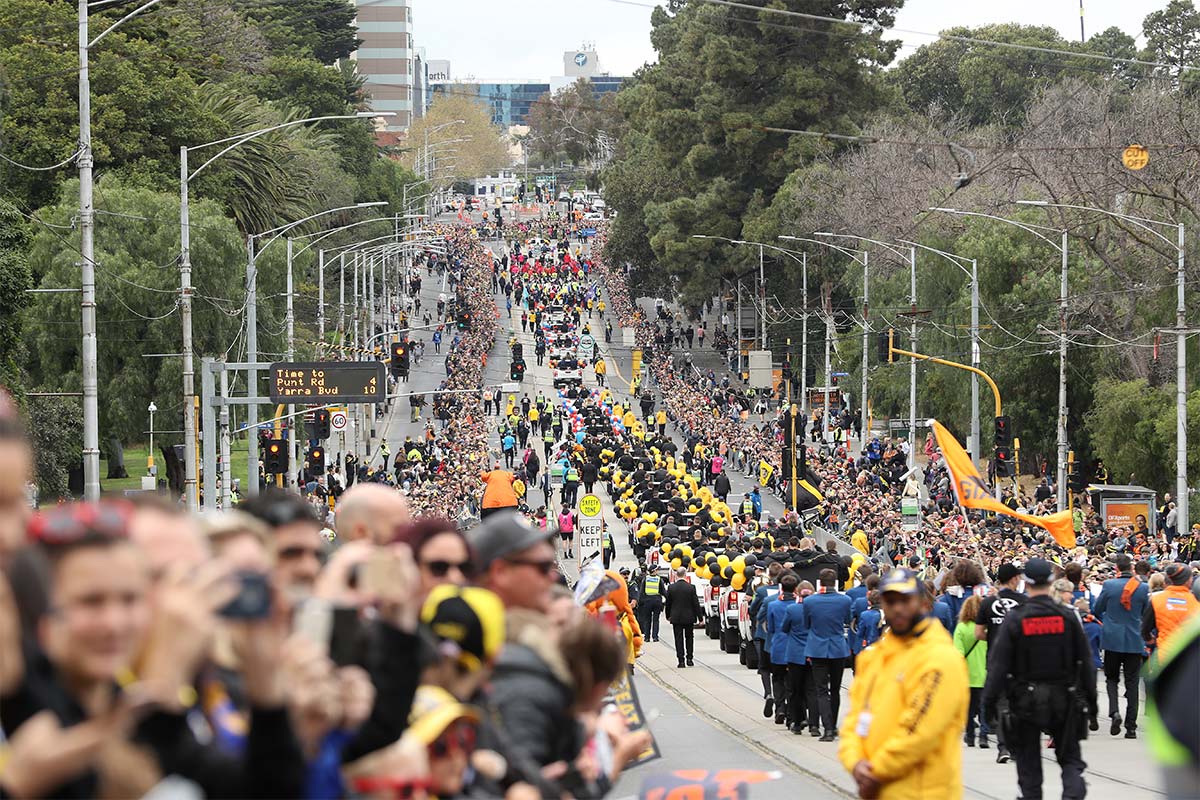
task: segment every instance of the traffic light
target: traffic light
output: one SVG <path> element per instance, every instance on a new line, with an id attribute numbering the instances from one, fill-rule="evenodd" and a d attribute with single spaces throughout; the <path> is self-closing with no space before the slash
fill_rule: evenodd
<path id="1" fill-rule="evenodd" d="M 1011 428 L 1011 422 L 1009 416 L 995 416 L 994 443 L 996 447 L 1011 447 L 1013 439 Z"/>
<path id="2" fill-rule="evenodd" d="M 831 386 L 836 387 L 838 386 L 839 377 L 836 374 L 831 376 Z"/>
<path id="3" fill-rule="evenodd" d="M 1069 489 L 1074 492 L 1082 492 L 1086 487 L 1086 482 L 1079 464 L 1075 461 L 1073 451 L 1070 451 L 1067 465 L 1067 479 Z"/>
<path id="4" fill-rule="evenodd" d="M 287 473 L 287 465 L 288 457 L 284 439 L 268 439 L 263 452 L 264 473 L 272 475 Z"/>
<path id="5" fill-rule="evenodd" d="M 1015 474 L 1015 464 L 1013 460 L 1013 453 L 1011 447 L 1007 446 L 997 446 L 994 451 L 995 471 L 997 477 L 1013 477 Z"/>
<path id="6" fill-rule="evenodd" d="M 881 331 L 877 337 L 877 342 L 878 360 L 882 363 L 890 363 L 892 359 L 890 353 L 890 340 L 888 331 Z"/>
<path id="7" fill-rule="evenodd" d="M 994 459 L 997 477 L 1011 477 L 1015 475 L 1015 465 L 1012 448 L 1013 438 L 1010 418 L 1006 416 L 996 416 L 994 423 Z"/>
<path id="8" fill-rule="evenodd" d="M 526 366 L 526 365 L 523 359 L 514 359 L 510 365 L 510 380 L 521 382 L 522 381 Z"/>
<path id="9" fill-rule="evenodd" d="M 809 363 L 805 370 L 805 386 L 812 387 L 816 385 L 816 367 L 815 363 Z"/>
<path id="10" fill-rule="evenodd" d="M 306 470 L 306 475 L 311 481 L 324 474 L 325 469 L 325 452 L 322 446 L 314 446 L 309 449 L 306 459 L 307 463 Z"/>
<path id="11" fill-rule="evenodd" d="M 401 377 L 408 374 L 410 363 L 410 355 L 406 342 L 397 341 L 390 344 L 390 359 L 389 366 L 391 374 L 395 377 Z"/>
<path id="12" fill-rule="evenodd" d="M 457 323 L 458 330 L 466 330 L 470 328 L 471 320 L 471 316 L 469 312 L 465 310 L 458 314 Z"/>
<path id="13" fill-rule="evenodd" d="M 312 433 L 312 437 L 316 439 L 325 439 L 329 437 L 331 432 L 330 417 L 330 413 L 328 409 L 317 409 L 314 413 L 314 420 Z"/>

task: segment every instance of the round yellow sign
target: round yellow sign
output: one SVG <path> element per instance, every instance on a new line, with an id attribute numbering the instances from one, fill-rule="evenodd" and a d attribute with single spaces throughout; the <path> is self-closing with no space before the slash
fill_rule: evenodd
<path id="1" fill-rule="evenodd" d="M 1123 164 L 1129 169 L 1135 171 L 1140 170 L 1146 167 L 1149 161 L 1149 152 L 1146 147 L 1138 144 L 1134 144 L 1127 147 L 1123 150 L 1122 157 Z"/>
<path id="2" fill-rule="evenodd" d="M 589 494 L 582 497 L 580 501 L 579 508 L 581 514 L 586 517 L 597 517 L 601 512 L 601 502 L 598 496 L 593 494 Z"/>

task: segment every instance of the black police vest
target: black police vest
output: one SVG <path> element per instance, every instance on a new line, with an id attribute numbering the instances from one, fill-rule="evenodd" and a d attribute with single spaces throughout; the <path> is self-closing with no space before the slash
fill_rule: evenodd
<path id="1" fill-rule="evenodd" d="M 1018 631 L 1013 646 L 1012 681 L 1016 683 L 1052 683 L 1074 685 L 1078 673 L 1078 664 L 1082 654 L 1076 653 L 1076 641 L 1071 626 L 1077 624 L 1072 612 L 1064 607 L 1061 611 L 1044 603 L 1030 601 L 1012 610 L 1008 614 Z"/>

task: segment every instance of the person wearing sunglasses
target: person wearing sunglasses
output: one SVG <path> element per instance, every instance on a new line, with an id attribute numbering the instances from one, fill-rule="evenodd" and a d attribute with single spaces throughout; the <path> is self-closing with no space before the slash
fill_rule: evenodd
<path id="1" fill-rule="evenodd" d="M 465 537 L 449 519 L 437 515 L 422 517 L 397 531 L 395 540 L 409 544 L 420 572 L 419 596 L 423 600 L 437 587 L 442 585 L 465 586 L 474 575 L 474 567 Z"/>
<path id="2" fill-rule="evenodd" d="M 300 497 L 275 488 L 270 488 L 256 496 L 243 501 L 238 508 L 265 523 L 271 528 L 271 540 L 274 565 L 272 580 L 295 598 L 301 598 L 311 595 L 321 570 L 326 550 L 325 541 L 321 534 L 322 524 L 309 504 Z"/>

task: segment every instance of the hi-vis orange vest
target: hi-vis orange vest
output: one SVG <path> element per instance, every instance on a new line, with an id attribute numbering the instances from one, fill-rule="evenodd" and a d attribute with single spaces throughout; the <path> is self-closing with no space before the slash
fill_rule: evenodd
<path id="1" fill-rule="evenodd" d="M 1181 586 L 1169 586 L 1162 591 L 1150 596 L 1150 600 L 1155 616 L 1155 625 L 1158 631 L 1157 642 L 1158 647 L 1161 651 L 1171 635 L 1190 618 L 1200 613 L 1200 603 L 1188 588 Z"/>

